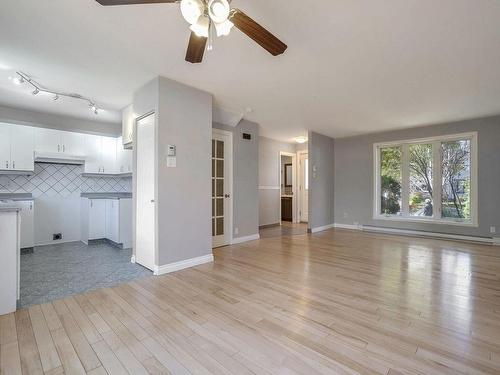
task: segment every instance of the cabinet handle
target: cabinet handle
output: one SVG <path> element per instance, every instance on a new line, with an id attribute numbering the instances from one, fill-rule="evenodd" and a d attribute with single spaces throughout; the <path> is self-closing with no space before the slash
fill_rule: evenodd
<path id="1" fill-rule="evenodd" d="M 29 205 L 30 210 L 32 210 L 32 203 L 30 203 L 30 207 Z"/>
<path id="2" fill-rule="evenodd" d="M 60 145 L 57 146 L 58 152 L 60 152 Z"/>
<path id="3" fill-rule="evenodd" d="M 6 161 L 6 169 L 8 169 L 9 168 L 8 163 L 10 162 Z"/>
<path id="4" fill-rule="evenodd" d="M 63 145 L 63 152 L 65 152 L 65 145 Z"/>
<path id="5" fill-rule="evenodd" d="M 15 161 L 12 162 L 13 166 L 13 169 L 15 169 Z"/>

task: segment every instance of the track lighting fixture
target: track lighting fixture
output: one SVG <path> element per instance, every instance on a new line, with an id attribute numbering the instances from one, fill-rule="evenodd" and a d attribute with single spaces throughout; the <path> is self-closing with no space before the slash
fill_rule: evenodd
<path id="1" fill-rule="evenodd" d="M 19 77 L 9 77 L 15 85 L 20 85 L 25 82 L 29 84 L 34 89 L 32 92 L 33 95 L 37 95 L 42 92 L 43 93 L 53 94 L 53 100 L 58 101 L 62 97 L 66 97 L 86 101 L 89 105 L 90 109 L 97 115 L 99 113 L 99 109 L 93 100 L 76 93 L 66 93 L 53 90 L 47 88 L 41 85 L 26 74 L 20 71 L 16 72 Z"/>

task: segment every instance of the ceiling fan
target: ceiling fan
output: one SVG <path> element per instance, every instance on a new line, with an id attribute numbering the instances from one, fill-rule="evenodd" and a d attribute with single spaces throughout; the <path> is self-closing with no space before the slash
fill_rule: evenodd
<path id="1" fill-rule="evenodd" d="M 287 46 L 267 30 L 252 19 L 239 9 L 231 8 L 230 3 L 231 0 L 95 0 L 103 6 L 125 5 L 136 4 L 171 3 L 180 3 L 181 12 L 184 18 L 190 25 L 191 33 L 187 50 L 186 61 L 193 63 L 198 63 L 202 62 L 205 49 L 212 50 L 212 35 L 215 33 L 218 37 L 229 35 L 233 25 L 248 36 L 274 56 L 284 53 L 287 48 Z"/>

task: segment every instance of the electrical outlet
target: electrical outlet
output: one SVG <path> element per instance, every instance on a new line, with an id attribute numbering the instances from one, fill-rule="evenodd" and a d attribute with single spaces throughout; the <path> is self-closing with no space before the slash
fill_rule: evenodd
<path id="1" fill-rule="evenodd" d="M 491 226 L 490 229 L 490 233 L 494 234 L 495 232 L 496 234 L 496 227 L 495 226 Z"/>
<path id="2" fill-rule="evenodd" d="M 53 240 L 62 240 L 62 234 L 60 233 L 57 233 L 53 234 Z"/>
<path id="3" fill-rule="evenodd" d="M 237 235 L 239 234 L 239 228 L 235 228 L 234 230 L 234 234 Z"/>
<path id="4" fill-rule="evenodd" d="M 348 213 L 347 212 L 343 212 L 343 218 L 347 218 L 348 217 Z"/>

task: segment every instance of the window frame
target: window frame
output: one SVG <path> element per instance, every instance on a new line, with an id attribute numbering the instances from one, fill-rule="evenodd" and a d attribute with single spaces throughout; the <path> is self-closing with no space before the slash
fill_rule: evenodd
<path id="1" fill-rule="evenodd" d="M 373 216 L 373 220 L 384 220 L 405 222 L 426 223 L 461 226 L 478 227 L 478 161 L 477 132 L 462 133 L 424 138 L 412 139 L 396 141 L 375 143 L 373 145 L 374 161 L 374 177 Z M 447 218 L 442 218 L 442 165 L 441 161 L 442 155 L 442 150 L 441 146 L 442 142 L 458 141 L 461 140 L 470 140 L 470 156 L 471 160 L 470 181 L 470 212 L 471 216 L 470 220 Z M 433 213 L 433 217 L 421 217 L 411 216 L 409 212 L 409 170 L 408 149 L 411 144 L 432 144 L 433 162 L 433 180 L 434 192 Z M 381 192 L 380 165 L 381 159 L 380 150 L 389 147 L 398 147 L 402 147 L 402 206 L 400 215 L 394 214 L 381 214 Z"/>

